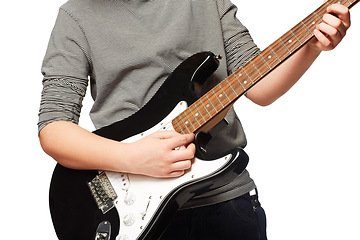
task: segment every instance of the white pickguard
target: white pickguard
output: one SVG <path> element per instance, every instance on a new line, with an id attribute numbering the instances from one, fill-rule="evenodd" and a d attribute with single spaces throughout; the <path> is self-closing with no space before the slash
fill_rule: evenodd
<path id="1" fill-rule="evenodd" d="M 120 222 L 120 231 L 117 240 L 135 240 L 147 226 L 149 222 L 163 200 L 171 191 L 184 183 L 198 179 L 211 174 L 226 164 L 231 155 L 228 155 L 216 160 L 210 161 L 205 161 L 196 158 L 192 166 L 191 171 L 178 178 L 162 179 L 139 175 L 105 171 L 110 181 L 118 196 L 115 202 L 115 206 L 119 214 Z M 180 102 L 165 119 L 153 127 L 144 132 L 131 137 L 122 142 L 134 142 L 154 132 L 168 130 L 173 130 L 171 120 L 187 108 L 186 102 Z"/>

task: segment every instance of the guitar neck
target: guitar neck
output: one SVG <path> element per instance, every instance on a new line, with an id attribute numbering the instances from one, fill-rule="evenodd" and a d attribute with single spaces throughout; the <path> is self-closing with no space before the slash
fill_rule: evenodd
<path id="1" fill-rule="evenodd" d="M 313 32 L 316 26 L 321 22 L 326 10 L 331 4 L 338 3 L 350 8 L 356 4 L 359 0 L 329 0 L 324 3 L 317 9 L 266 48 L 236 71 L 225 79 L 195 102 L 179 115 L 173 119 L 172 124 L 175 130 L 180 133 L 195 133 L 206 124 L 212 120 L 235 102 L 240 97 L 264 77 L 288 58 L 308 42 L 314 36 Z"/>

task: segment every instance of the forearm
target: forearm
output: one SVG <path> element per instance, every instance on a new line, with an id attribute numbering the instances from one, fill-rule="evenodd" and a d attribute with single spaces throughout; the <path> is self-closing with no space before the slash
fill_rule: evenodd
<path id="1" fill-rule="evenodd" d="M 264 106 L 270 105 L 272 103 L 287 92 L 301 77 L 307 70 L 312 64 L 319 55 L 321 51 L 318 50 L 307 44 L 287 60 L 275 69 L 251 89 L 248 91 L 247 96 L 250 100 L 259 105 Z"/>
<path id="2" fill-rule="evenodd" d="M 345 35 L 347 30 L 350 26 L 350 16 L 349 9 L 342 5 L 338 4 L 334 4 L 326 9 L 329 14 L 325 14 L 320 24 L 315 27 L 314 34 L 314 38 L 307 43 L 307 44 L 291 57 L 268 75 L 264 79 L 251 89 L 247 93 L 248 98 L 259 105 L 265 106 L 270 104 L 288 91 L 300 78 L 312 64 L 319 55 L 321 51 L 326 51 L 334 49 L 341 41 Z"/>
<path id="3" fill-rule="evenodd" d="M 41 145 L 44 151 L 62 165 L 69 168 L 86 170 L 95 169 L 146 175 L 156 177 L 177 177 L 183 175 L 187 169 L 191 168 L 192 159 L 195 153 L 195 145 L 191 143 L 194 139 L 194 134 L 180 134 L 174 131 L 162 131 L 151 134 L 132 143 L 126 143 L 110 140 L 96 135 L 86 130 L 71 122 L 59 121 L 48 124 L 42 129 L 39 136 Z M 177 150 L 180 146 L 185 146 L 179 150 Z"/>
<path id="4" fill-rule="evenodd" d="M 41 130 L 39 137 L 41 145 L 44 151 L 62 165 L 69 168 L 78 169 L 96 169 L 118 171 L 122 169 L 126 169 L 125 163 L 126 159 L 126 154 L 123 154 L 121 158 L 119 157 L 121 152 L 126 153 L 125 149 L 125 143 L 116 142 L 96 135 L 84 129 L 77 125 L 70 122 L 58 121 L 49 124 Z"/>

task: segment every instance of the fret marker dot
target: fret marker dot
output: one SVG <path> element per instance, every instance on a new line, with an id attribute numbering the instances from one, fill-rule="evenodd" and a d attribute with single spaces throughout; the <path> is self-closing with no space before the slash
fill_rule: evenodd
<path id="1" fill-rule="evenodd" d="M 247 84 L 247 81 L 242 82 L 245 84 Z"/>
<path id="2" fill-rule="evenodd" d="M 287 42 L 292 43 L 292 40 L 291 39 Z"/>
<path id="3" fill-rule="evenodd" d="M 221 94 L 219 95 L 220 99 L 223 95 Z"/>
<path id="4" fill-rule="evenodd" d="M 269 60 L 272 56 L 270 55 L 268 56 Z"/>
<path id="5" fill-rule="evenodd" d="M 185 122 L 186 126 L 189 122 L 187 121 Z"/>
<path id="6" fill-rule="evenodd" d="M 208 105 L 207 103 L 206 107 L 210 107 L 209 103 Z"/>
<path id="7" fill-rule="evenodd" d="M 241 77 L 243 75 L 241 73 L 237 76 Z"/>
<path id="8" fill-rule="evenodd" d="M 311 23 L 314 25 L 317 23 L 315 21 Z"/>
<path id="9" fill-rule="evenodd" d="M 198 117 L 200 115 L 197 113 L 195 113 L 195 116 Z"/>

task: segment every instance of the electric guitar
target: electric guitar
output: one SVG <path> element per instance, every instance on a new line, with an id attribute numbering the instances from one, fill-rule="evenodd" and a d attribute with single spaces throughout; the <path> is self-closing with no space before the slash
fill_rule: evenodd
<path id="1" fill-rule="evenodd" d="M 132 116 L 95 131 L 94 133 L 110 139 L 126 142 L 133 142 L 157 131 L 172 130 L 182 133 L 196 133 L 195 143 L 197 148 L 196 157 L 190 171 L 181 177 L 170 179 L 160 179 L 139 175 L 105 171 L 90 171 L 69 169 L 57 164 L 52 177 L 49 196 L 50 211 L 56 234 L 60 240 L 115 240 L 158 239 L 177 210 L 187 201 L 193 197 L 210 190 L 218 188 L 230 182 L 243 172 L 248 162 L 248 157 L 242 149 L 237 148 L 218 156 L 207 154 L 206 145 L 211 136 L 211 130 L 223 122 L 224 117 L 236 100 L 311 39 L 316 25 L 322 22 L 322 18 L 330 4 L 340 3 L 350 8 L 360 0 L 329 0 L 322 5 L 307 17 L 240 68 L 201 97 L 194 90 L 194 83 L 203 83 L 218 67 L 220 57 L 210 52 L 202 52 L 189 57 L 174 70 L 147 104 Z"/>

